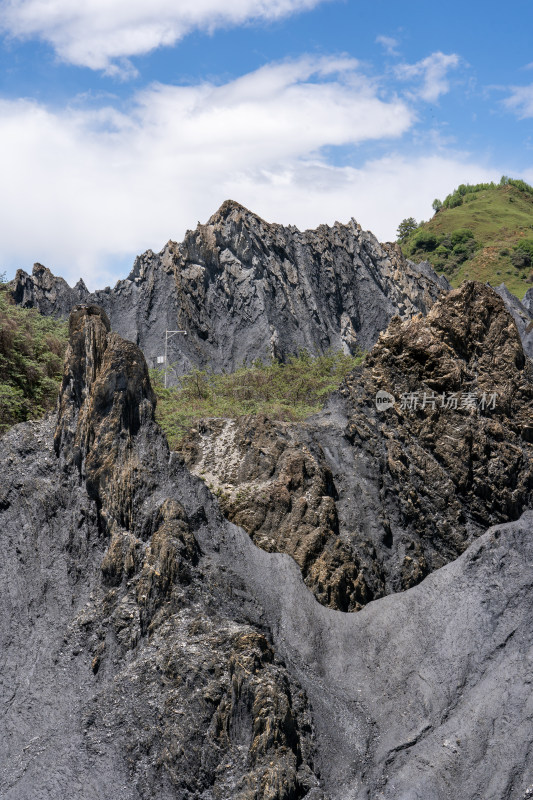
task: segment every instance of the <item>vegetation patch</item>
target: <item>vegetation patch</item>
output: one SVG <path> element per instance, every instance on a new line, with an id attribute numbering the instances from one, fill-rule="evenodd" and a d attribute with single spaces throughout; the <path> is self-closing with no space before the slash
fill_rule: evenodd
<path id="1" fill-rule="evenodd" d="M 417 223 L 411 216 L 402 221 L 398 228 L 398 240 L 405 255 L 415 261 L 428 260 L 436 271 L 446 275 L 452 286 L 457 287 L 466 279 L 478 280 L 496 286 L 504 282 L 511 291 L 521 298 L 533 283 L 533 188 L 523 181 L 504 176 L 499 183 L 462 184 L 442 201 L 435 199 L 432 206 L 435 213 L 430 221 Z"/>
<path id="2" fill-rule="evenodd" d="M 363 355 L 353 356 L 332 352 L 314 358 L 305 351 L 296 356 L 290 357 L 286 363 L 256 361 L 249 367 L 242 367 L 231 374 L 216 374 L 203 370 L 195 370 L 181 378 L 179 386 L 165 389 L 163 383 L 163 371 L 151 370 L 151 380 L 158 399 L 156 418 L 167 436 L 171 447 L 175 447 L 200 418 L 237 418 L 249 415 L 265 415 L 276 420 L 294 421 L 304 419 L 320 410 L 331 393 L 338 388 L 343 379 L 362 361 Z"/>
<path id="3" fill-rule="evenodd" d="M 41 417 L 55 406 L 60 385 L 63 361 L 68 339 L 68 324 L 43 315 L 32 309 L 22 309 L 14 305 L 8 286 L 0 274 L 0 436 L 15 423 Z"/>

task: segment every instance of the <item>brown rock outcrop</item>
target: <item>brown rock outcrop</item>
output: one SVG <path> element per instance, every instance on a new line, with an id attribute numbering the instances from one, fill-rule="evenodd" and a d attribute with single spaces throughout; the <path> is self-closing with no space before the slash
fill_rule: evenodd
<path id="1" fill-rule="evenodd" d="M 298 563 L 307 584 L 322 603 L 343 610 L 357 610 L 371 599 L 418 584 L 425 576 L 457 557 L 479 533 L 494 524 L 516 519 L 533 501 L 533 367 L 524 354 L 517 328 L 500 297 L 489 287 L 472 282 L 449 294 L 427 314 L 405 321 L 395 318 L 361 366 L 348 379 L 323 413 L 301 425 L 272 423 L 267 420 L 207 421 L 181 445 L 186 462 L 215 489 L 227 517 L 245 528 L 259 547 L 290 554 Z M 376 408 L 377 392 L 389 392 L 394 402 L 386 411 Z"/>

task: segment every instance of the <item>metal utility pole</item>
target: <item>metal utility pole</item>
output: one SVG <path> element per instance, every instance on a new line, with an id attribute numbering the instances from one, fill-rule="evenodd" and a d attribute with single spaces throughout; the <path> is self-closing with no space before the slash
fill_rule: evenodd
<path id="1" fill-rule="evenodd" d="M 187 331 L 183 330 L 166 330 L 165 339 L 165 346 L 164 365 L 165 363 L 164 372 L 164 387 L 167 388 L 167 380 L 168 358 L 168 339 L 177 334 L 182 334 L 187 335 Z"/>

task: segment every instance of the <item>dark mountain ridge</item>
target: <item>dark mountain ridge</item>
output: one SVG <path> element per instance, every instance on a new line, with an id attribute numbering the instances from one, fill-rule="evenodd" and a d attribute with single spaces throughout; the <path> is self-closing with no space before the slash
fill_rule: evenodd
<path id="1" fill-rule="evenodd" d="M 35 308 L 43 314 L 66 318 L 77 303 L 96 304 L 105 310 L 115 331 L 140 346 L 150 367 L 157 367 L 157 358 L 164 357 L 166 329 L 187 331 L 168 339 L 169 384 L 193 368 L 231 371 L 256 359 L 285 358 L 304 349 L 315 356 L 331 349 L 352 353 L 370 348 L 395 314 L 405 319 L 419 313 L 426 314 L 436 300 L 451 288 L 445 277 L 437 275 L 426 261 L 416 264 L 405 258 L 397 244 L 380 244 L 371 233 L 362 231 L 355 221 L 309 231 L 268 223 L 233 201 L 226 201 L 207 223 L 187 233 L 182 244 L 170 241 L 158 255 L 149 251 L 138 257 L 128 278 L 117 282 L 116 287 L 90 292 L 81 279 L 74 288 L 39 264 L 35 264 L 31 275 L 19 269 L 11 289 L 16 303 L 24 308 Z M 526 353 L 533 359 L 533 288 L 519 301 L 503 284 L 497 288 L 519 328 Z"/>
<path id="2" fill-rule="evenodd" d="M 90 293 L 81 280 L 73 289 L 42 265 L 35 265 L 31 276 L 19 269 L 14 282 L 13 295 L 18 304 L 39 309 L 43 314 L 66 317 L 77 303 L 96 304 L 105 310 L 115 331 L 141 348 L 150 366 L 155 366 L 157 357 L 164 354 L 165 330 L 185 330 L 188 334 L 169 340 L 169 364 L 173 365 L 172 377 L 190 371 L 192 367 L 230 371 L 257 358 L 285 358 L 304 349 L 315 355 L 331 349 L 349 353 L 369 349 L 394 315 L 408 317 L 419 312 L 426 313 L 438 296 L 450 286 L 425 264 L 416 265 L 404 258 L 398 245 L 381 245 L 370 232 L 363 232 L 355 221 L 309 231 L 268 223 L 233 201 L 226 201 L 206 224 L 186 233 L 183 243 L 169 242 L 159 255 L 149 251 L 136 259 L 131 274 L 111 289 Z"/>
<path id="3" fill-rule="evenodd" d="M 2 736 L 0 740 L 0 797 L 4 800 L 154 800 L 526 800 L 532 795 L 533 753 L 530 662 L 533 649 L 533 366 L 524 351 L 530 332 L 530 297 L 521 304 L 505 291 L 470 281 L 454 292 L 424 264 L 417 266 L 352 223 L 303 232 L 268 223 L 229 201 L 209 221 L 162 251 L 139 257 L 128 280 L 92 295 L 81 282 L 73 290 L 43 267 L 18 273 L 13 289 L 17 303 L 69 319 L 69 340 L 56 415 L 15 426 L 0 439 L 0 536 L 2 540 L 0 626 Z M 189 332 L 171 356 L 177 375 L 194 366 L 231 369 L 243 361 L 310 350 L 373 348 L 320 413 L 302 423 L 275 423 L 266 418 L 202 420 L 174 454 L 154 418 L 155 400 L 146 363 L 161 352 L 165 330 L 180 327 Z"/>

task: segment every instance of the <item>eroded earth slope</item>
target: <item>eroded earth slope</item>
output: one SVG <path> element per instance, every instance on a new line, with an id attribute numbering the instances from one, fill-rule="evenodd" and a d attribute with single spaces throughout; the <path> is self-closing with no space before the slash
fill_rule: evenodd
<path id="1" fill-rule="evenodd" d="M 58 797 L 159 800 L 351 800 L 475 800 L 526 800 L 533 789 L 531 681 L 533 589 L 532 511 L 521 512 L 531 491 L 530 428 L 531 376 L 513 323 L 495 297 L 474 285 L 452 295 L 425 320 L 394 322 L 363 367 L 313 426 L 322 425 L 321 450 L 302 477 L 323 457 L 323 477 L 313 477 L 317 515 L 338 515 L 341 546 L 349 517 L 349 492 L 357 492 L 348 548 L 364 533 L 371 545 L 389 549 L 390 557 L 381 561 L 387 592 L 400 588 L 406 553 L 422 556 L 406 544 L 418 537 L 430 574 L 417 586 L 369 603 L 357 613 L 346 614 L 318 603 L 303 581 L 300 566 L 288 555 L 258 548 L 243 529 L 226 520 L 209 489 L 169 448 L 153 419 L 153 396 L 142 351 L 111 331 L 105 313 L 93 306 L 74 311 L 57 418 L 16 426 L 1 441 L 0 535 L 2 539 L 0 629 L 3 733 L 0 744 L 0 794 L 4 800 L 54 800 Z M 372 403 L 376 387 L 392 391 L 496 389 L 495 410 L 466 409 L 455 417 L 456 439 L 448 449 L 439 443 L 451 424 L 443 410 L 401 410 L 401 402 L 380 413 Z M 436 487 L 446 475 L 449 502 L 441 513 Z M 412 505 L 429 530 L 427 541 L 408 515 Z M 373 520 L 370 503 L 381 501 L 381 518 Z M 295 505 L 308 499 L 295 482 Z M 435 568 L 465 547 L 463 555 L 440 569 Z M 483 525 L 498 522 L 469 545 Z M 466 466 L 452 475 L 449 469 L 466 461 Z M 308 451 L 317 446 L 310 430 Z"/>

